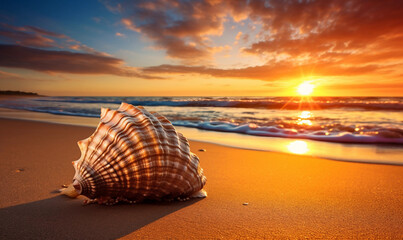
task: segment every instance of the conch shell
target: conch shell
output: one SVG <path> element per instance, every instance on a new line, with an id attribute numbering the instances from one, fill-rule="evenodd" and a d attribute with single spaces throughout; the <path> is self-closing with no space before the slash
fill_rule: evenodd
<path id="1" fill-rule="evenodd" d="M 65 195 L 84 195 L 89 198 L 89 202 L 96 202 L 104 204 L 112 204 L 120 201 L 135 202 L 146 200 L 185 200 L 191 197 L 207 197 L 206 192 L 202 189 L 206 182 L 206 178 L 203 174 L 203 170 L 200 166 L 198 157 L 190 151 L 188 140 L 182 134 L 177 132 L 171 123 L 164 117 L 157 113 L 151 113 L 140 106 L 136 107 L 123 102 L 117 111 L 102 108 L 101 115 L 101 121 L 93 134 L 88 138 L 78 142 L 81 153 L 81 158 L 73 162 L 75 173 L 72 184 L 77 194 L 72 194 L 66 189 Z"/>

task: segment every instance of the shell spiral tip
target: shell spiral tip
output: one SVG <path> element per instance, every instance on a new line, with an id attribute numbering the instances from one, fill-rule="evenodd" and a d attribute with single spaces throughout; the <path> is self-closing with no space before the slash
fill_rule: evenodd
<path id="1" fill-rule="evenodd" d="M 207 192 L 203 189 L 201 189 L 201 190 L 191 195 L 191 198 L 206 198 L 207 196 Z"/>

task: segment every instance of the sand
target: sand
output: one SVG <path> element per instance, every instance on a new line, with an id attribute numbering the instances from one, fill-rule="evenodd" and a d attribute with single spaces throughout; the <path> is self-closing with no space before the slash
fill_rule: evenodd
<path id="1" fill-rule="evenodd" d="M 403 239 L 403 167 L 399 166 L 342 162 L 295 155 L 237 149 L 192 141 L 191 148 L 200 158 L 208 180 L 206 187 L 208 198 L 184 202 L 105 206 L 96 205 L 82 206 L 83 199 L 70 199 L 55 192 L 63 184 L 71 182 L 74 171 L 70 161 L 77 160 L 80 154 L 76 142 L 87 137 L 93 132 L 93 128 L 17 120 L 0 119 L 0 171 L 2 178 L 0 182 L 0 239 L 211 239 L 297 239 L 337 238 L 342 239 Z M 206 148 L 206 153 L 197 150 Z"/>

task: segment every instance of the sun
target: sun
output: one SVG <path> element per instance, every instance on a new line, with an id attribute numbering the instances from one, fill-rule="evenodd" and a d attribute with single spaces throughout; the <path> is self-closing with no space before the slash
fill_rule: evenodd
<path id="1" fill-rule="evenodd" d="M 310 95 L 313 91 L 315 86 L 309 82 L 304 82 L 299 85 L 297 90 L 300 95 Z"/>

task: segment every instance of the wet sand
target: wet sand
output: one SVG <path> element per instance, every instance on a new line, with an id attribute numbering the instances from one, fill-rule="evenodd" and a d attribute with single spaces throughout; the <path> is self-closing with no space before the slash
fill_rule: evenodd
<path id="1" fill-rule="evenodd" d="M 102 206 L 96 205 L 82 206 L 83 199 L 70 199 L 55 192 L 62 185 L 70 182 L 74 173 L 71 161 L 78 159 L 80 153 L 76 142 L 89 136 L 95 128 L 45 123 L 29 121 L 0 119 L 0 171 L 2 178 L 0 182 L 0 239 L 7 239 L 219 239 L 272 238 L 281 239 L 292 238 L 387 239 L 403 239 L 403 166 L 398 166 L 342 162 L 295 155 L 238 149 L 192 141 L 191 148 L 201 159 L 201 164 L 208 179 L 206 187 L 208 194 L 206 199 L 167 203 L 149 203 L 130 205 Z M 206 153 L 197 150 L 206 148 Z"/>

